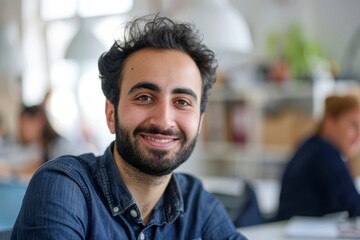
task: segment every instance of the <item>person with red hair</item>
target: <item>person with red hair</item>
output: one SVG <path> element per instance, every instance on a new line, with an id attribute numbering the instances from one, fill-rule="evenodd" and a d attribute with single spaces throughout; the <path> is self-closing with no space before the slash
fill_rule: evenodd
<path id="1" fill-rule="evenodd" d="M 325 102 L 325 110 L 324 115 L 315 134 L 300 144 L 287 166 L 283 175 L 278 214 L 277 220 L 282 220 L 287 219 L 293 216 L 321 216 L 332 213 L 344 211 L 348 212 L 350 217 L 360 216 L 360 197 L 346 163 L 347 159 L 357 153 L 359 149 L 360 129 L 360 103 L 357 97 L 350 95 L 344 95 L 342 96 L 329 96 Z"/>

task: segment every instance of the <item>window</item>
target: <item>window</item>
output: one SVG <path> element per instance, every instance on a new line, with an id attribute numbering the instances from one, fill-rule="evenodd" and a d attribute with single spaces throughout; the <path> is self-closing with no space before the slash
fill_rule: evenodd
<path id="1" fill-rule="evenodd" d="M 103 52 L 110 48 L 114 40 L 118 38 L 123 23 L 128 20 L 125 13 L 131 10 L 134 0 L 124 0 L 120 1 L 110 0 L 41 0 L 38 12 L 34 6 L 34 0 L 24 0 L 24 31 L 25 59 L 27 67 L 23 81 L 23 94 L 25 104 L 36 104 L 42 101 L 47 91 L 51 90 L 50 96 L 46 103 L 50 118 L 55 128 L 63 135 L 71 139 L 85 138 L 98 147 L 101 153 L 114 137 L 108 131 L 104 114 L 105 100 L 101 90 L 97 67 L 97 58 L 80 60 L 65 59 L 65 54 L 74 36 L 80 32 L 81 28 L 86 27 L 93 37 L 100 41 L 104 47 L 100 52 L 90 47 L 85 51 L 96 51 L 95 56 L 99 56 Z M 40 12 L 40 16 L 35 15 Z"/>

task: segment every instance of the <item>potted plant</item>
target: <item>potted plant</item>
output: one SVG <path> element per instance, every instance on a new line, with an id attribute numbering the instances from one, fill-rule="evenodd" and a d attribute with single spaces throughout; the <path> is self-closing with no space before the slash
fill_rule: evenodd
<path id="1" fill-rule="evenodd" d="M 309 40 L 305 35 L 300 25 L 293 25 L 289 27 L 287 31 L 281 33 L 277 32 L 271 32 L 268 37 L 266 43 L 268 57 L 270 58 L 270 77 L 274 80 L 285 80 L 290 78 L 297 79 L 307 79 L 312 78 L 314 67 L 317 63 L 324 60 L 325 56 L 320 46 L 317 42 Z"/>

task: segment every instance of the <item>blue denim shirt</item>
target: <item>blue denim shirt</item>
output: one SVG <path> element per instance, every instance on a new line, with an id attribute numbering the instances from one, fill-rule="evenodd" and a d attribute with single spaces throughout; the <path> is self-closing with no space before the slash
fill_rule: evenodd
<path id="1" fill-rule="evenodd" d="M 246 239 L 238 233 L 228 217 L 224 208 L 216 198 L 204 190 L 200 181 L 188 175 L 174 173 L 162 197 L 153 210 L 151 217 L 147 224 L 143 224 L 138 206 L 122 180 L 113 158 L 110 146 L 101 157 L 95 157 L 92 153 L 79 156 L 64 156 L 51 161 L 43 165 L 34 175 L 30 183 L 24 198 L 23 204 L 13 230 L 11 239 L 62 239 L 66 240 L 77 239 L 94 239 L 98 240 L 117 239 L 200 239 Z"/>

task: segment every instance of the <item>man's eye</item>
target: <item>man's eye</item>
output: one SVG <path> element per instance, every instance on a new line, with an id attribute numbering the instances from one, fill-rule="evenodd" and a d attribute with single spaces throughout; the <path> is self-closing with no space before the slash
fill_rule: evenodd
<path id="1" fill-rule="evenodd" d="M 148 102 L 152 100 L 152 98 L 151 97 L 146 95 L 141 95 L 143 96 L 139 96 L 137 99 L 140 101 L 144 102 Z"/>
<path id="2" fill-rule="evenodd" d="M 190 106 L 190 105 L 187 101 L 183 100 L 182 101 L 181 99 L 176 101 L 177 103 L 178 104 L 182 106 Z"/>

